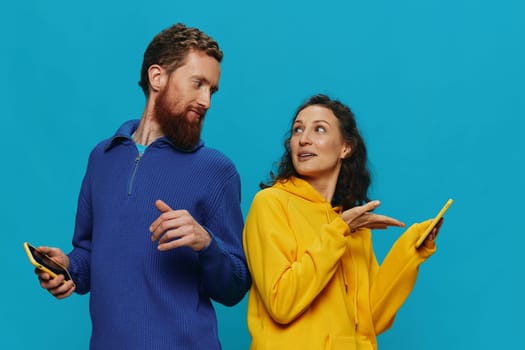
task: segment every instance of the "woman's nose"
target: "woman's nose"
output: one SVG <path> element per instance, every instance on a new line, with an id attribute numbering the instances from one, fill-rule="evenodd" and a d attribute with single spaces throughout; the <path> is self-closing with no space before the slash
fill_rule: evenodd
<path id="1" fill-rule="evenodd" d="M 299 141 L 300 145 L 311 144 L 310 135 L 310 134 L 306 129 L 304 132 L 300 134 Z"/>

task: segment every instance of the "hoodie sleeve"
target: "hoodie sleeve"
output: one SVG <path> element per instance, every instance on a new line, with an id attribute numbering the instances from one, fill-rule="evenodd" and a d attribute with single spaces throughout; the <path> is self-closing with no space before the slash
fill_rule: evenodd
<path id="1" fill-rule="evenodd" d="M 417 278 L 419 266 L 435 252 L 436 248 L 434 242 L 428 244 L 417 249 L 415 247 L 416 242 L 427 226 L 430 224 L 431 220 L 413 225 L 403 233 L 397 241 L 396 241 L 380 266 L 377 264 L 376 257 L 372 254 L 370 266 L 370 278 L 371 282 L 370 301 L 373 320 L 376 334 L 379 334 L 387 330 L 392 324 L 396 313 L 408 297 L 414 286 Z"/>

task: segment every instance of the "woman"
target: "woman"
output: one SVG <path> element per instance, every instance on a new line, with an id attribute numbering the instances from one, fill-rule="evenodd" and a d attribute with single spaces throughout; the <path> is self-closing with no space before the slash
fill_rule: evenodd
<path id="1" fill-rule="evenodd" d="M 262 189 L 254 198 L 244 229 L 243 242 L 253 282 L 250 292 L 248 307 L 248 325 L 252 339 L 251 349 L 377 349 L 376 335 L 390 328 L 397 311 L 408 296 L 415 282 L 418 268 L 435 250 L 434 240 L 439 230 L 439 224 L 418 250 L 414 245 L 431 220 L 411 226 L 395 243 L 380 267 L 372 249 L 371 230 L 405 225 L 398 220 L 370 212 L 379 206 L 379 201 L 369 201 L 367 193 L 370 182 L 365 144 L 357 129 L 353 114 L 348 107 L 324 95 L 315 95 L 298 108 L 278 171 L 269 185 L 260 184 Z"/>

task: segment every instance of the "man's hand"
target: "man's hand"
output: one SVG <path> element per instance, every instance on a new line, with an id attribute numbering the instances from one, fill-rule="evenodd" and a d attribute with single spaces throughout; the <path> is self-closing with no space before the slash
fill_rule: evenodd
<path id="1" fill-rule="evenodd" d="M 184 246 L 188 246 L 195 251 L 199 251 L 207 247 L 211 241 L 211 237 L 207 231 L 191 216 L 187 210 L 173 210 L 167 204 L 161 200 L 156 200 L 155 205 L 161 214 L 150 226 L 151 237 L 152 241 L 158 241 L 158 249 L 162 251 L 169 250 Z"/>
<path id="2" fill-rule="evenodd" d="M 63 299 L 70 296 L 75 290 L 75 283 L 71 280 L 66 281 L 64 275 L 59 275 L 53 278 L 47 273 L 40 270 L 36 267 L 35 272 L 39 279 L 41 287 L 45 289 L 58 299 Z M 42 247 L 38 247 L 37 251 L 48 256 L 65 267 L 69 269 L 69 257 L 58 248 Z"/>
<path id="3" fill-rule="evenodd" d="M 341 214 L 342 219 L 348 224 L 351 232 L 353 232 L 360 228 L 379 229 L 385 229 L 391 226 L 405 227 L 405 224 L 393 218 L 387 216 L 375 214 L 371 212 L 381 204 L 378 200 L 374 200 L 363 205 L 352 208 L 345 211 Z"/>

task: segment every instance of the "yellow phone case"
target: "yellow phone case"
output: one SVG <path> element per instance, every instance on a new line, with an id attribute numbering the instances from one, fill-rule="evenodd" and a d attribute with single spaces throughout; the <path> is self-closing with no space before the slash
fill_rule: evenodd
<path id="1" fill-rule="evenodd" d="M 30 262 L 33 265 L 42 271 L 47 273 L 53 278 L 57 277 L 58 274 L 42 263 L 36 260 L 32 252 L 32 251 L 36 251 L 36 248 L 27 242 L 25 241 L 23 245 Z M 71 277 L 67 269 L 63 266 L 49 257 L 46 256 L 44 257 L 50 260 L 52 264 L 56 265 L 56 268 L 64 271 L 63 274 L 66 280 L 71 279 Z"/>
<path id="2" fill-rule="evenodd" d="M 424 241 L 432 231 L 442 217 L 443 217 L 445 213 L 450 207 L 453 203 L 453 199 L 449 199 L 445 204 L 440 211 L 432 221 L 432 222 L 422 235 L 420 237 L 416 243 L 416 248 L 420 247 Z"/>

